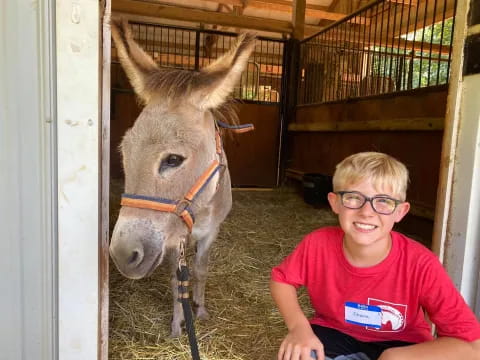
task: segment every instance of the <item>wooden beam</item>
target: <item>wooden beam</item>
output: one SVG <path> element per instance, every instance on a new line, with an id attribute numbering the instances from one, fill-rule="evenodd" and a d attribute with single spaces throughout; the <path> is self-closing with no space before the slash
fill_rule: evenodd
<path id="1" fill-rule="evenodd" d="M 271 0 L 267 1 L 255 0 L 249 0 L 247 7 L 266 10 L 284 12 L 292 13 L 293 2 L 286 1 L 282 0 Z M 306 4 L 305 9 L 305 14 L 306 16 L 318 19 L 334 20 L 335 21 L 344 18 L 347 14 L 332 12 L 329 11 L 324 7 L 316 5 Z"/>
<path id="2" fill-rule="evenodd" d="M 246 8 L 252 8 L 273 11 L 285 12 L 292 13 L 292 1 L 280 0 L 249 0 L 246 5 Z M 306 10 L 305 12 L 306 16 L 319 19 L 334 20 L 338 20 L 348 15 L 346 14 L 328 11 L 327 7 L 316 5 L 310 4 L 306 4 Z M 240 0 L 204 0 L 209 2 L 222 3 L 227 4 L 235 6 L 242 6 L 243 2 Z"/>
<path id="3" fill-rule="evenodd" d="M 250 8 L 261 9 L 271 11 L 275 11 L 292 13 L 292 2 L 284 0 L 249 0 L 245 8 Z M 349 14 L 339 13 L 328 10 L 328 7 L 310 4 L 306 4 L 305 12 L 305 16 L 317 19 L 324 20 L 339 21 Z M 370 24 L 370 19 L 363 17 L 356 17 L 350 20 L 351 23 L 364 24 Z M 231 4 L 236 4 L 240 3 L 240 0 L 227 0 L 221 2 Z M 217 3 L 221 0 L 204 0 Z M 316 27 L 316 31 L 318 32 L 320 28 Z"/>
<path id="4" fill-rule="evenodd" d="M 293 29 L 292 38 L 302 40 L 304 36 L 305 14 L 306 0 L 293 0 L 292 7 L 293 5 L 292 20 Z"/>
<path id="5" fill-rule="evenodd" d="M 418 5 L 418 0 L 388 0 L 389 2 L 396 3 L 404 4 L 405 5 L 414 7 Z"/>
<path id="6" fill-rule="evenodd" d="M 243 16 L 240 17 L 235 15 L 195 9 L 168 5 L 164 5 L 142 1 L 120 0 L 115 0 L 112 4 L 112 9 L 116 12 L 156 18 L 163 18 L 183 21 L 203 23 L 242 28 L 264 31 L 290 34 L 293 30 L 292 24 L 287 21 L 276 20 Z"/>
<path id="7" fill-rule="evenodd" d="M 329 121 L 324 121 L 304 124 L 292 123 L 288 126 L 288 131 L 317 132 L 334 132 L 357 131 L 436 131 L 443 130 L 444 126 L 444 118 L 408 118 L 404 119 L 371 120 L 359 121 L 339 121 L 335 122 Z"/>

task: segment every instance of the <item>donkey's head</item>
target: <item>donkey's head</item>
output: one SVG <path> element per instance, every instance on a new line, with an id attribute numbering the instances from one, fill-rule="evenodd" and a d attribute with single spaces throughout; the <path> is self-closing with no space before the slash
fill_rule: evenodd
<path id="1" fill-rule="evenodd" d="M 198 179 L 219 159 L 216 149 L 214 116 L 226 101 L 228 96 L 239 79 L 254 45 L 254 37 L 248 34 L 241 36 L 235 46 L 221 58 L 199 72 L 160 69 L 150 56 L 145 53 L 133 39 L 128 22 L 112 23 L 112 34 L 120 60 L 136 93 L 146 106 L 132 128 L 127 131 L 122 141 L 121 146 L 125 176 L 125 194 L 119 216 L 112 235 L 110 253 L 119 270 L 126 276 L 132 278 L 141 278 L 151 273 L 162 261 L 168 249 L 178 247 L 181 240 L 187 236 L 190 230 L 188 224 L 179 215 L 191 215 L 183 209 L 188 205 L 189 212 L 196 216 L 207 213 L 211 216 L 212 199 L 220 182 L 219 172 L 214 172 L 192 204 L 175 205 L 178 201 L 183 199 Z M 157 206 L 171 208 L 173 212 L 152 210 Z M 144 202 L 142 206 L 135 207 L 136 201 Z"/>

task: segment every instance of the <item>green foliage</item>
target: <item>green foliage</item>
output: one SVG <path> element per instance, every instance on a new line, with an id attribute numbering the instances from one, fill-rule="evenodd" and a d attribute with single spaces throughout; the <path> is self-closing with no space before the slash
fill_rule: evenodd
<path id="1" fill-rule="evenodd" d="M 448 83 L 449 59 L 449 55 L 441 55 L 440 57 L 436 54 L 432 54 L 432 59 L 413 59 L 413 88 L 440 84 L 444 84 Z M 413 37 L 415 41 L 424 42 L 435 44 L 440 44 L 450 46 L 453 39 L 453 18 L 447 20 L 443 23 L 441 22 L 425 28 L 413 33 L 409 34 Z M 428 47 L 423 51 L 417 51 L 415 55 L 419 56 L 428 57 L 430 54 Z M 441 61 L 442 58 L 448 61 Z"/>
<path id="2" fill-rule="evenodd" d="M 452 42 L 454 20 L 451 18 L 446 20 L 402 36 L 403 39 L 418 42 L 424 44 L 424 48 L 415 51 L 389 47 L 381 47 L 375 46 L 371 49 L 375 51 L 372 61 L 372 74 L 376 76 L 385 77 L 389 77 L 395 82 L 397 91 L 422 87 L 444 84 L 448 83 L 449 69 L 449 55 L 441 55 L 437 52 L 430 52 L 430 44 L 450 46 Z"/>

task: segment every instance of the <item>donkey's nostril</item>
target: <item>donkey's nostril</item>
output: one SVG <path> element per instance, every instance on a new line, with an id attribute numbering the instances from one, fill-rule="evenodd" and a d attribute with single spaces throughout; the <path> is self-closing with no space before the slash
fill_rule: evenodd
<path id="1" fill-rule="evenodd" d="M 132 253 L 128 259 L 128 265 L 134 265 L 140 262 L 141 260 L 141 256 L 140 252 L 135 250 Z"/>

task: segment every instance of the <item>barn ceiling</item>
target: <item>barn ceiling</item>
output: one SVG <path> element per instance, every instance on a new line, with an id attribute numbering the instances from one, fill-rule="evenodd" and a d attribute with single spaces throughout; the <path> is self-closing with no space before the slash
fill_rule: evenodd
<path id="1" fill-rule="evenodd" d="M 323 28 L 353 12 L 368 3 L 369 0 L 239 0 L 112 0 L 112 9 L 115 14 L 120 14 L 133 20 L 192 27 L 196 27 L 237 32 L 247 29 L 254 29 L 261 35 L 275 37 L 289 37 L 293 35 L 300 38 L 314 34 Z M 304 17 L 299 15 L 304 12 Z M 390 0 L 398 2 L 402 0 Z M 297 29 L 297 35 L 293 32 Z"/>

